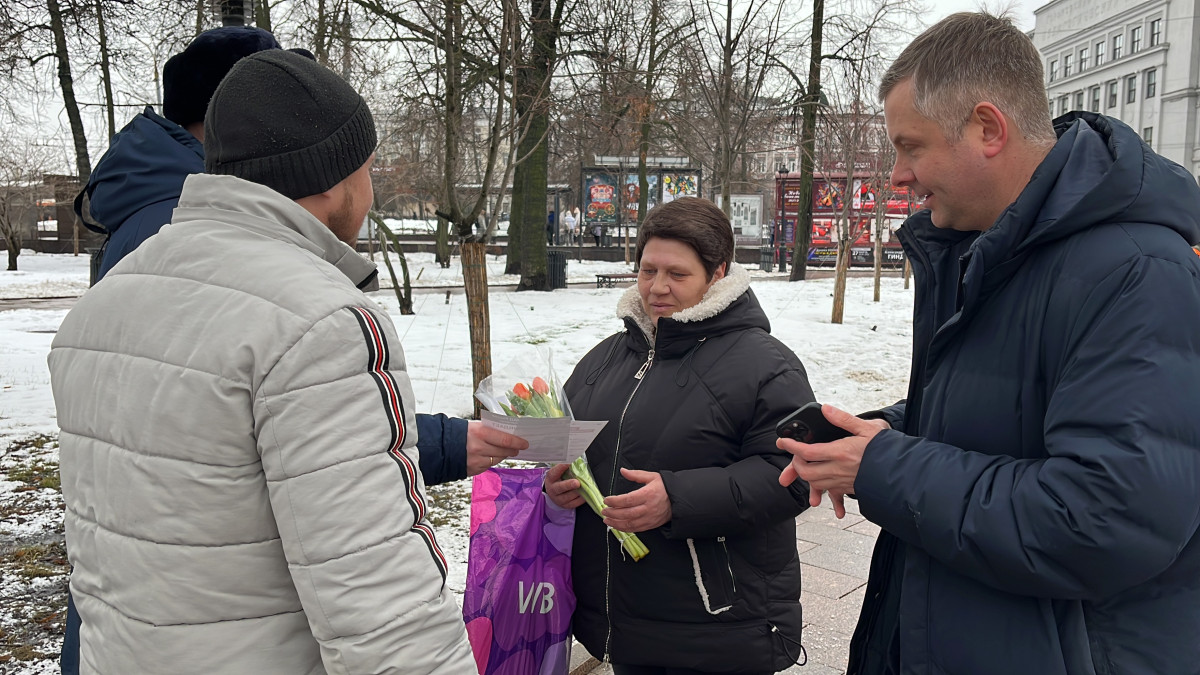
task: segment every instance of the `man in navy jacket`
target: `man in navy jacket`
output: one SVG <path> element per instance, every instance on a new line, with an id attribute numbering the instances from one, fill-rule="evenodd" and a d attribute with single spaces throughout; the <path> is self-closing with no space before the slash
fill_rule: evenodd
<path id="1" fill-rule="evenodd" d="M 806 479 L 816 502 L 826 490 L 839 510 L 841 495 L 855 493 L 864 516 L 882 527 L 849 660 L 849 674 L 994 674 L 1197 673 L 1200 667 L 1200 432 L 1200 262 L 1189 247 L 1200 240 L 1200 188 L 1187 171 L 1158 155 L 1121 121 L 1082 111 L 1049 121 L 1040 56 L 1028 38 L 1007 21 L 983 14 L 954 14 L 919 36 L 887 71 L 880 88 L 889 136 L 898 153 L 891 180 L 924 198 L 925 206 L 898 233 L 916 273 L 912 370 L 907 401 L 859 419 L 827 406 L 826 417 L 856 435 L 821 446 L 779 441 L 797 456 L 780 480 Z"/>

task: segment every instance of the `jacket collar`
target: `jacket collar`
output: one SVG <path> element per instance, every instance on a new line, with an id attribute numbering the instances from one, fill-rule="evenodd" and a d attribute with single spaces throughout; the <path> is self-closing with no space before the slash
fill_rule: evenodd
<path id="1" fill-rule="evenodd" d="M 335 236 L 327 227 L 301 206 L 268 187 L 232 176 L 205 174 L 195 174 L 187 178 L 171 226 L 187 226 L 193 222 L 213 220 L 298 246 L 310 252 L 336 267 L 357 287 L 365 291 L 378 290 L 378 274 L 377 267 Z"/>
<path id="2" fill-rule="evenodd" d="M 659 321 L 669 321 L 675 324 L 697 323 L 715 317 L 725 311 L 749 289 L 750 278 L 745 269 L 736 262 L 731 262 L 729 269 L 729 273 L 711 286 L 698 304 L 675 313 L 670 317 Z M 656 333 L 654 323 L 644 309 L 636 284 L 626 290 L 617 304 L 617 317 L 623 320 L 631 321 L 641 329 L 648 342 L 653 344 Z"/>

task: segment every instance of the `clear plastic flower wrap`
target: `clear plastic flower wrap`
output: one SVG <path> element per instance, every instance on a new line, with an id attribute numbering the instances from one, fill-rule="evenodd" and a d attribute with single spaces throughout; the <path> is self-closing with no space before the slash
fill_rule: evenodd
<path id="1" fill-rule="evenodd" d="M 550 349 L 530 348 L 481 381 L 475 395 L 485 408 L 494 413 L 514 417 L 565 417 L 574 419 L 560 379 L 554 373 Z M 599 516 L 604 508 L 603 496 L 592 474 L 584 454 L 570 463 L 569 475 L 581 482 L 580 492 L 591 509 Z M 626 552 L 636 561 L 648 554 L 648 549 L 635 534 L 609 528 Z"/>

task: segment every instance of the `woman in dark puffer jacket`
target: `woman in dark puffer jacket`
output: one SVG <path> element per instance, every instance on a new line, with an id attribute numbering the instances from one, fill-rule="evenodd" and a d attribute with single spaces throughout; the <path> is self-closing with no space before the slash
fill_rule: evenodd
<path id="1" fill-rule="evenodd" d="M 627 328 L 600 343 L 578 364 L 564 389 L 577 419 L 610 421 L 586 453 L 601 492 L 609 495 L 603 521 L 587 508 L 577 510 L 572 569 L 578 605 L 573 621 L 575 635 L 593 655 L 612 661 L 615 675 L 685 675 L 693 673 L 768 674 L 785 669 L 801 657 L 800 563 L 797 556 L 794 518 L 808 506 L 806 485 L 780 486 L 778 478 L 790 457 L 776 448 L 775 423 L 813 398 L 803 366 L 790 350 L 769 334 L 769 323 L 751 289 L 746 271 L 732 261 L 734 244 L 730 220 L 710 201 L 685 197 L 654 208 L 641 227 L 636 252 L 640 268 L 638 283 L 621 297 L 617 312 Z M 576 479 L 562 480 L 566 465 L 557 465 L 547 474 L 547 493 L 558 506 L 573 508 L 583 504 Z M 607 527 L 639 533 L 650 554 L 636 562 L 626 556 Z"/>

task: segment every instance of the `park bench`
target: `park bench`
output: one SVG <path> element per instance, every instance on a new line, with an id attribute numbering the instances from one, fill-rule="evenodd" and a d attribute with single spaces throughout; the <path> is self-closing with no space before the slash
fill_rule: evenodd
<path id="1" fill-rule="evenodd" d="M 614 288 L 617 282 L 636 281 L 638 275 L 632 272 L 628 273 L 596 274 L 596 288 Z"/>

